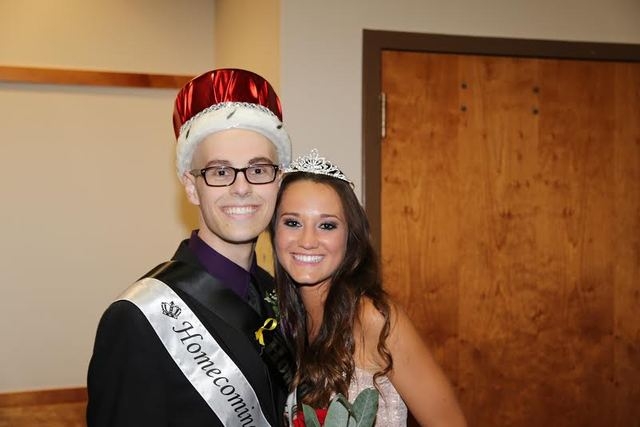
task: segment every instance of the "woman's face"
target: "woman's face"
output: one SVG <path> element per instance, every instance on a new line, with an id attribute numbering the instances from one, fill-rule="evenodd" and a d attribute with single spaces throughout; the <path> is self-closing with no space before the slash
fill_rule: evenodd
<path id="1" fill-rule="evenodd" d="M 329 285 L 331 277 L 345 257 L 348 229 L 341 200 L 333 188 L 327 185 L 304 180 L 291 183 L 282 195 L 280 204 L 277 209 L 274 242 L 277 257 L 280 263 L 295 282 L 302 286 Z"/>

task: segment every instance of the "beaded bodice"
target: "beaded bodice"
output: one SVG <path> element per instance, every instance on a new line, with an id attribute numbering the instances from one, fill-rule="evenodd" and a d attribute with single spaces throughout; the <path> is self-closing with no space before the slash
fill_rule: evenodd
<path id="1" fill-rule="evenodd" d="M 387 377 L 383 377 L 378 380 L 378 384 L 380 391 L 379 403 L 375 427 L 387 427 L 406 426 L 407 420 L 407 407 L 393 385 Z M 349 400 L 351 401 L 363 390 L 367 388 L 373 387 L 373 374 L 356 366 L 349 389 Z"/>

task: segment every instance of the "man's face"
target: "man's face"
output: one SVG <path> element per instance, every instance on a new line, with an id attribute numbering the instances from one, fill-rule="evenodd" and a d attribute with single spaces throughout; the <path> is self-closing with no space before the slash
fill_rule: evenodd
<path id="1" fill-rule="evenodd" d="M 278 187 L 279 177 L 272 183 L 258 185 L 249 183 L 243 173 L 238 173 L 233 184 L 225 187 L 208 187 L 203 177 L 195 177 L 188 172 L 182 177 L 189 201 L 200 207 L 200 227 L 199 236 L 211 246 L 219 251 L 231 245 L 251 243 L 267 226 L 273 213 Z M 243 168 L 255 164 L 277 164 L 276 148 L 267 138 L 256 132 L 240 129 L 232 129 L 215 133 L 204 139 L 196 148 L 192 162 L 192 169 L 200 169 L 211 166 L 231 166 L 237 168 Z"/>

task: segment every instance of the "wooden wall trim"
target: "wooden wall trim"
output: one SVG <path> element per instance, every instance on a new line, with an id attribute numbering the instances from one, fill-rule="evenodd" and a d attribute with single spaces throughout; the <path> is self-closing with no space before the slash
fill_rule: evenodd
<path id="1" fill-rule="evenodd" d="M 154 74 L 99 71 L 27 67 L 0 66 L 0 81 L 19 83 L 29 83 L 75 85 L 106 86 L 152 88 L 180 88 L 194 76 L 178 75 Z"/>
<path id="2" fill-rule="evenodd" d="M 68 388 L 30 391 L 16 392 L 8 392 L 0 393 L 0 408 L 47 405 L 52 404 L 86 402 L 87 398 L 87 391 L 86 387 L 77 387 L 75 388 Z"/>

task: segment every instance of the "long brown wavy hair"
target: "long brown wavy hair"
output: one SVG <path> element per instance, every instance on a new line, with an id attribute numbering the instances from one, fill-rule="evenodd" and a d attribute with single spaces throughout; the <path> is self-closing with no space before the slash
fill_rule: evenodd
<path id="1" fill-rule="evenodd" d="M 294 172 L 284 176 L 277 196 L 276 211 L 270 225 L 271 237 L 273 248 L 277 221 L 277 215 L 283 194 L 292 183 L 305 180 L 326 185 L 332 188 L 340 198 L 344 212 L 348 233 L 345 257 L 331 278 L 331 285 L 325 302 L 323 320 L 318 334 L 313 342 L 309 342 L 307 331 L 307 315 L 297 286 L 278 261 L 275 262 L 275 275 L 282 329 L 295 353 L 297 371 L 292 386 L 298 388 L 298 400 L 315 408 L 327 407 L 333 394 L 340 393 L 346 396 L 355 368 L 354 358 L 355 344 L 353 332 L 363 297 L 370 299 L 375 307 L 385 318 L 376 349 L 387 365 L 374 375 L 375 379 L 387 374 L 393 366 L 392 357 L 385 344 L 390 331 L 390 311 L 388 298 L 381 284 L 376 253 L 371 242 L 369 224 L 365 213 L 349 183 L 342 180 L 324 175 L 301 172 Z"/>

